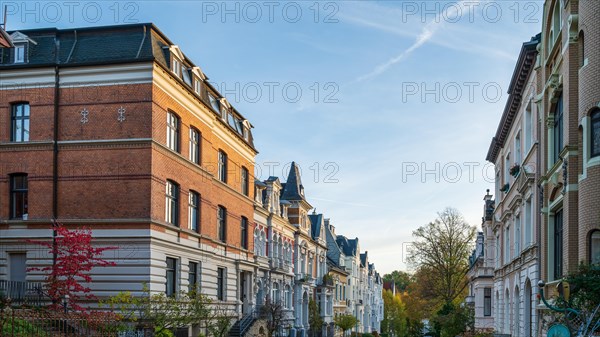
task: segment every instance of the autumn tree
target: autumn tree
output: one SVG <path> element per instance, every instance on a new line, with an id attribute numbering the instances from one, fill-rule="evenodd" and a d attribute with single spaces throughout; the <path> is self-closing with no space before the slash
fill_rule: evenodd
<path id="1" fill-rule="evenodd" d="M 267 324 L 267 332 L 269 337 L 273 336 L 278 329 L 283 326 L 283 322 L 285 318 L 285 309 L 281 301 L 272 302 L 268 299 L 265 304 L 261 307 L 260 312 L 261 316 L 266 320 Z"/>
<path id="2" fill-rule="evenodd" d="M 432 222 L 419 228 L 413 232 L 414 242 L 409 253 L 408 261 L 415 269 L 422 268 L 434 276 L 428 279 L 429 297 L 441 306 L 461 301 L 468 284 L 466 276 L 469 267 L 468 260 L 472 250 L 476 229 L 468 224 L 458 210 L 451 208 L 447 208 L 443 211 L 438 213 L 438 217 Z"/>
<path id="3" fill-rule="evenodd" d="M 358 322 L 357 318 L 352 315 L 348 314 L 344 314 L 346 315 L 339 315 L 334 318 L 334 322 L 336 326 L 340 328 L 343 332 L 344 336 L 346 332 L 347 331 L 353 328 Z"/>
<path id="4" fill-rule="evenodd" d="M 407 318 L 404 303 L 402 302 L 400 294 L 395 294 L 390 290 L 384 290 L 382 294 L 384 305 L 384 312 L 383 319 L 381 322 L 381 331 L 394 336 L 406 336 L 406 328 Z"/>
<path id="5" fill-rule="evenodd" d="M 93 247 L 91 230 L 86 228 L 68 229 L 59 223 L 55 223 L 56 237 L 53 242 L 30 240 L 28 242 L 47 248 L 50 254 L 56 257 L 53 265 L 41 268 L 31 268 L 27 269 L 47 272 L 46 281 L 48 295 L 52 301 L 55 308 L 64 300 L 69 307 L 77 311 L 86 311 L 79 304 L 82 297 L 91 300 L 97 299 L 85 283 L 92 283 L 91 270 L 97 267 L 115 266 L 114 262 L 104 260 L 102 256 L 105 251 L 115 249 L 115 247 Z"/>

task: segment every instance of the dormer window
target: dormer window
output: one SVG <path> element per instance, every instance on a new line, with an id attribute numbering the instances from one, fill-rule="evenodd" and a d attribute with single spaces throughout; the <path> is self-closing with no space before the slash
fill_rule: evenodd
<path id="1" fill-rule="evenodd" d="M 185 83 L 191 87 L 192 87 L 192 81 L 190 73 L 188 68 L 184 67 L 183 66 L 182 73 L 182 78 Z"/>
<path id="2" fill-rule="evenodd" d="M 172 70 L 175 75 L 181 78 L 182 77 L 181 68 L 181 62 L 177 59 L 174 57 L 173 56 L 172 65 Z"/>
<path id="3" fill-rule="evenodd" d="M 220 108 L 220 104 L 218 100 L 212 93 L 208 93 L 209 102 L 211 106 L 215 112 L 220 113 L 221 109 Z"/>
<path id="4" fill-rule="evenodd" d="M 194 90 L 196 94 L 200 95 L 201 93 L 201 82 L 197 77 L 195 78 L 194 79 Z"/>
<path id="5" fill-rule="evenodd" d="M 19 45 L 15 45 L 14 52 L 14 63 L 24 63 L 25 61 L 25 44 L 17 44 Z"/>

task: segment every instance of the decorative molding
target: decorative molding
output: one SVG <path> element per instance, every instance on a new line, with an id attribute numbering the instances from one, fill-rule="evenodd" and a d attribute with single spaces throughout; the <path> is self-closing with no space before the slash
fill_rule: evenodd
<path id="1" fill-rule="evenodd" d="M 121 123 L 125 121 L 126 119 L 126 114 L 125 116 L 126 110 L 122 105 L 117 111 L 117 120 Z"/>
<path id="2" fill-rule="evenodd" d="M 89 110 L 88 112 L 87 108 L 84 108 L 80 113 L 82 116 L 81 120 L 81 124 L 85 124 L 89 122 Z"/>

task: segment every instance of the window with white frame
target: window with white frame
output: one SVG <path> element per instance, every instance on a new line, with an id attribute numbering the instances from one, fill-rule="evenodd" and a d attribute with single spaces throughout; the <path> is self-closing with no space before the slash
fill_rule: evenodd
<path id="1" fill-rule="evenodd" d="M 24 63 L 25 61 L 25 44 L 15 44 L 14 51 L 14 63 Z"/>
<path id="2" fill-rule="evenodd" d="M 167 147 L 172 150 L 176 152 L 180 152 L 179 140 L 180 126 L 180 121 L 179 117 L 172 112 L 167 112 Z"/>
<path id="3" fill-rule="evenodd" d="M 182 76 L 181 62 L 177 59 L 178 58 L 173 57 L 172 62 L 172 70 L 173 72 L 176 76 L 181 78 Z"/>
<path id="4" fill-rule="evenodd" d="M 201 81 L 200 79 L 196 77 L 194 81 L 194 90 L 196 94 L 201 95 Z"/>
<path id="5" fill-rule="evenodd" d="M 176 226 L 180 225 L 179 224 L 179 185 L 175 182 L 167 179 L 166 186 L 166 198 L 165 217 L 165 221 Z"/>
<path id="6" fill-rule="evenodd" d="M 188 228 L 193 231 L 197 232 L 199 231 L 200 213 L 200 198 L 199 193 L 190 190 L 189 195 L 189 201 Z"/>
<path id="7" fill-rule="evenodd" d="M 200 164 L 200 132 L 196 129 L 192 127 L 191 129 L 190 127 L 189 146 L 189 158 L 193 163 Z"/>

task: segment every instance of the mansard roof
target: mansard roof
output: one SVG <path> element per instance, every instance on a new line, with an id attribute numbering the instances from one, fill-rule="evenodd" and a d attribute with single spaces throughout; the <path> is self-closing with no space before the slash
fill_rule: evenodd
<path id="1" fill-rule="evenodd" d="M 344 255 L 349 256 L 356 256 L 357 254 L 358 242 L 358 238 L 353 239 L 349 239 L 342 235 L 338 235 L 336 238 L 336 241 L 341 250 L 343 251 Z"/>
<path id="2" fill-rule="evenodd" d="M 323 222 L 323 214 L 317 214 L 313 213 L 308 216 L 311 223 L 311 235 L 314 241 L 320 238 L 321 230 L 324 225 Z M 321 238 L 325 240 L 327 238 Z"/>
<path id="3" fill-rule="evenodd" d="M 129 64 L 139 62 L 155 62 L 170 70 L 173 55 L 179 58 L 183 66 L 193 74 L 199 75 L 203 82 L 203 88 L 199 98 L 209 107 L 211 107 L 208 95 L 218 96 L 222 102 L 222 96 L 198 67 L 152 23 L 74 28 L 66 29 L 48 28 L 24 30 L 9 32 L 14 43 L 18 41 L 27 43 L 27 62 L 14 63 L 13 48 L 0 48 L 0 69 L 13 69 L 43 67 L 66 67 Z M 234 107 L 228 107 L 228 111 L 233 118 L 221 121 L 227 126 L 256 152 L 251 131 L 252 126 Z M 247 127 L 247 139 L 242 129 L 236 126 L 236 122 L 241 123 Z M 193 92 L 192 83 L 179 79 Z M 222 111 L 212 111 L 221 117 Z"/>

